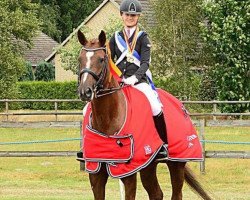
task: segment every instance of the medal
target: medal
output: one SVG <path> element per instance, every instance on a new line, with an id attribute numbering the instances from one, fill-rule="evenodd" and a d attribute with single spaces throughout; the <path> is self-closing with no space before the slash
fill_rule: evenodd
<path id="1" fill-rule="evenodd" d="M 137 26 L 132 42 L 132 43 L 130 46 L 125 30 L 123 31 L 125 39 L 127 45 L 128 53 L 126 54 L 127 62 L 132 63 L 134 63 L 134 59 L 133 54 L 135 47 L 137 39 L 138 32 L 139 30 Z"/>
<path id="2" fill-rule="evenodd" d="M 126 56 L 127 58 L 127 62 L 132 63 L 134 62 L 134 60 L 133 56 L 129 51 Z"/>

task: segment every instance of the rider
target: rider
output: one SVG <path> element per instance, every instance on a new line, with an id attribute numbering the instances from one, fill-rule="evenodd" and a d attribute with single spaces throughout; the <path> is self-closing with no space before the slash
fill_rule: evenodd
<path id="1" fill-rule="evenodd" d="M 124 29 L 120 32 L 116 31 L 111 38 L 109 44 L 111 53 L 111 57 L 121 71 L 122 73 L 123 82 L 128 85 L 131 85 L 139 90 L 145 94 L 150 103 L 156 128 L 160 137 L 165 144 L 168 145 L 166 130 L 166 126 L 162 110 L 162 106 L 155 91 L 151 87 L 150 83 L 152 78 L 149 70 L 150 58 L 150 53 L 151 45 L 146 32 L 144 31 L 139 31 L 138 23 L 142 9 L 141 3 L 137 0 L 123 0 L 120 6 L 120 14 L 124 25 Z"/>

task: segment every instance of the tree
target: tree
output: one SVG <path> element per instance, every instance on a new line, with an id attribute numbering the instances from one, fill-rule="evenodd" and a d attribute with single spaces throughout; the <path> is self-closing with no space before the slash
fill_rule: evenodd
<path id="1" fill-rule="evenodd" d="M 154 76 L 166 80 L 168 84 L 167 87 L 170 92 L 174 92 L 174 95 L 179 96 L 185 96 L 188 98 L 198 98 L 198 92 L 193 89 L 200 90 L 196 83 L 200 84 L 201 75 L 193 72 L 192 68 L 202 68 L 205 64 L 206 61 L 201 43 L 202 39 L 201 38 L 199 24 L 202 20 L 202 14 L 201 9 L 199 6 L 203 0 L 156 0 L 152 2 L 154 10 L 154 18 L 156 25 L 148 30 L 153 45 L 152 50 L 152 66 Z M 177 85 L 179 89 L 175 90 Z"/>
<path id="2" fill-rule="evenodd" d="M 70 70 L 76 74 L 78 73 L 78 68 L 79 64 L 78 62 L 78 58 L 81 48 L 81 46 L 78 40 L 76 35 L 74 35 L 71 39 L 66 46 L 63 47 L 59 50 L 61 59 L 62 67 L 66 70 Z M 108 40 L 113 35 L 116 30 L 121 30 L 122 26 L 122 23 L 120 19 L 112 18 L 108 21 L 110 22 L 104 27 L 104 31 L 106 32 L 107 38 Z M 91 39 L 88 28 L 87 27 L 83 27 L 82 29 L 84 33 L 87 37 L 89 39 Z"/>
<path id="3" fill-rule="evenodd" d="M 36 35 L 39 25 L 36 15 L 37 5 L 32 3 L 27 0 L 20 1 L 16 0 L 8 1 L 10 0 L 0 0 L 0 17 L 1 21 L 0 26 L 0 65 L 1 68 L 0 73 L 0 98 L 12 98 L 15 96 L 16 88 L 16 83 L 19 78 L 24 70 L 25 62 L 22 56 L 22 51 L 24 47 L 31 46 L 31 42 L 32 38 Z"/>
<path id="4" fill-rule="evenodd" d="M 57 0 L 57 4 L 60 8 L 59 28 L 62 32 L 62 40 L 64 40 L 73 30 L 75 28 L 81 24 L 85 19 L 85 18 L 91 14 L 94 10 L 102 1 L 103 0 Z"/>
<path id="5" fill-rule="evenodd" d="M 38 17 L 41 23 L 41 31 L 45 33 L 49 36 L 55 40 L 59 42 L 61 41 L 62 30 L 58 29 L 60 16 L 59 11 L 59 6 L 53 4 L 52 5 L 53 1 L 51 1 L 51 5 L 45 4 L 41 4 L 39 7 L 38 13 Z"/>
<path id="6" fill-rule="evenodd" d="M 204 40 L 209 47 L 211 48 L 212 54 L 215 64 L 211 66 L 211 79 L 214 80 L 217 90 L 217 98 L 220 100 L 250 100 L 250 70 L 249 55 L 250 37 L 249 33 L 250 5 L 248 0 L 227 0 L 223 1 L 215 0 L 205 1 L 203 6 L 205 15 L 208 23 L 203 26 L 203 30 Z M 238 112 L 249 111 L 250 106 L 249 104 L 236 105 L 224 106 L 222 110 L 229 112 Z"/>
<path id="7" fill-rule="evenodd" d="M 42 31 L 59 42 L 60 42 L 67 38 L 72 31 L 84 21 L 86 17 L 90 15 L 94 10 L 103 0 L 34 0 L 32 1 L 40 4 L 39 13 L 39 17 L 42 23 Z"/>

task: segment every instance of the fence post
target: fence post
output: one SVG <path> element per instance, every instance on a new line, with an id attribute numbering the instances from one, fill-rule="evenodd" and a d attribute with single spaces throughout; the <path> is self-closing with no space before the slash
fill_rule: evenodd
<path id="1" fill-rule="evenodd" d="M 8 113 L 9 109 L 8 99 L 5 99 L 5 107 L 6 119 L 7 123 L 9 119 L 8 115 L 9 117 Z"/>
<path id="2" fill-rule="evenodd" d="M 80 171 L 84 171 L 85 169 L 85 163 L 84 162 L 80 162 Z M 82 138 L 82 125 L 82 121 L 80 121 L 80 138 Z M 80 150 L 82 150 L 82 139 L 80 141 Z"/>
<path id="3" fill-rule="evenodd" d="M 56 100 L 54 105 L 55 107 L 55 113 L 56 121 L 58 121 L 58 117 L 57 113 L 58 109 L 58 104 Z"/>
<path id="4" fill-rule="evenodd" d="M 204 143 L 205 139 L 205 120 L 203 119 L 199 121 L 200 127 L 200 137 L 202 141 L 202 148 L 203 158 L 204 160 L 200 162 L 200 172 L 203 174 L 205 174 L 205 155 L 206 157 L 205 153 L 206 155 L 205 148 L 205 141 Z"/>
<path id="5" fill-rule="evenodd" d="M 213 116 L 213 120 L 217 120 L 216 116 L 214 114 L 217 113 L 217 103 L 213 103 Z"/>

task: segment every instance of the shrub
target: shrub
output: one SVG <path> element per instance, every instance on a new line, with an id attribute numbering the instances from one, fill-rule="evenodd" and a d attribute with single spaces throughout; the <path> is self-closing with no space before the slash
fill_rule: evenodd
<path id="1" fill-rule="evenodd" d="M 182 79 L 182 74 L 176 74 L 172 76 L 168 77 L 159 78 L 154 81 L 156 86 L 163 89 L 167 91 L 178 98 L 182 100 L 199 100 L 199 96 L 198 96 L 200 88 L 201 82 L 201 77 L 200 75 L 196 75 L 189 73 L 191 74 L 187 75 L 185 79 Z"/>
<path id="2" fill-rule="evenodd" d="M 25 66 L 25 70 L 24 74 L 20 77 L 19 81 L 34 81 L 34 74 L 32 66 L 33 65 L 29 62 L 27 62 Z"/>
<path id="3" fill-rule="evenodd" d="M 77 83 L 76 81 L 66 82 L 53 82 L 37 81 L 34 81 L 30 82 L 19 82 L 18 85 L 18 91 L 19 93 L 17 98 L 20 99 L 78 99 L 77 90 Z M 22 109 L 49 110 L 54 109 L 54 104 L 52 103 L 36 102 L 29 102 L 25 103 L 11 104 L 11 109 Z M 71 103 L 66 103 L 62 102 L 64 103 L 59 103 L 58 108 L 59 109 L 65 110 L 74 109 L 82 109 L 83 105 L 83 103 L 82 102 L 76 103 L 75 102 Z"/>
<path id="4" fill-rule="evenodd" d="M 50 63 L 46 62 L 41 62 L 36 68 L 35 75 L 34 73 L 35 77 L 35 80 L 38 81 L 50 81 L 55 80 L 55 70 L 54 66 Z"/>

